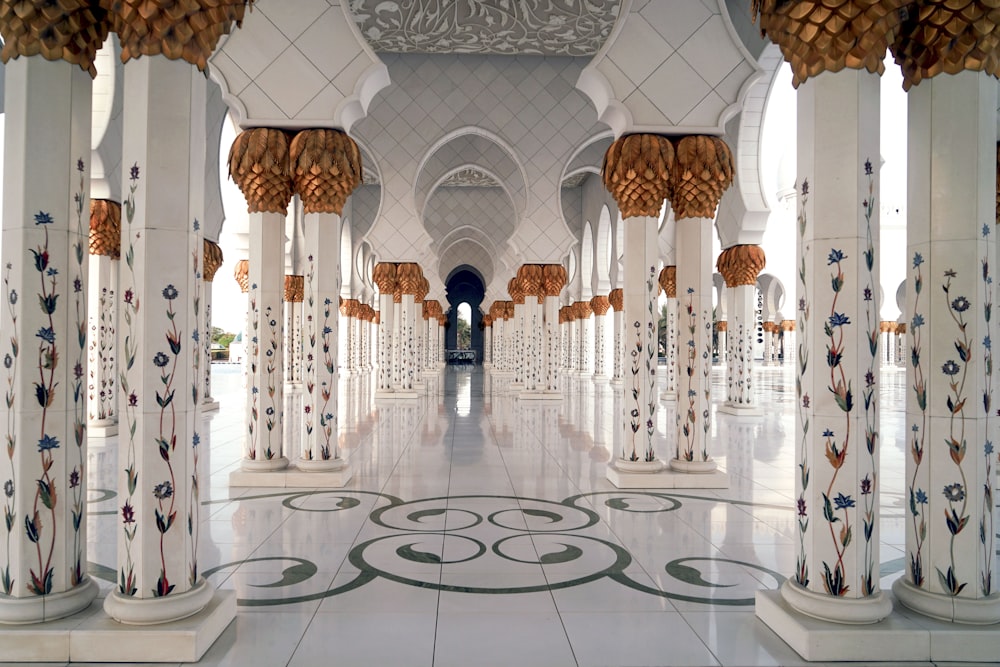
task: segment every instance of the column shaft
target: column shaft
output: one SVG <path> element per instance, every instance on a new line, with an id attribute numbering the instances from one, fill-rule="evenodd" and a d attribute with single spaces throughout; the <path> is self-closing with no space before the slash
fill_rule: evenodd
<path id="1" fill-rule="evenodd" d="M 105 598 L 104 611 L 121 622 L 161 622 L 195 613 L 211 600 L 213 589 L 201 578 L 198 563 L 200 515 L 198 466 L 201 424 L 202 351 L 197 339 L 201 326 L 202 262 L 205 250 L 199 220 L 203 216 L 204 198 L 206 79 L 193 66 L 154 55 L 127 62 L 124 85 L 129 91 L 123 112 L 123 182 L 127 190 L 123 205 L 120 322 L 120 446 L 118 568 L 117 587 Z M 168 598 L 151 606 L 153 598 Z"/>
<path id="2" fill-rule="evenodd" d="M 68 62 L 21 56 L 5 64 L 6 94 L 2 244 L 3 307 L 0 315 L 5 401 L 0 402 L 0 418 L 6 433 L 0 476 L 6 528 L 0 535 L 0 622 L 25 623 L 53 620 L 86 608 L 96 596 L 96 584 L 86 574 L 86 441 L 87 397 L 83 387 L 86 358 L 88 261 L 91 80 L 87 72 Z"/>
<path id="3" fill-rule="evenodd" d="M 997 82 L 986 74 L 966 71 L 925 80 L 909 91 L 908 184 L 909 188 L 907 310 L 911 337 L 907 379 L 908 455 L 906 459 L 906 529 L 907 573 L 892 587 L 901 603 L 926 615 L 965 623 L 994 623 L 1000 621 L 1000 596 L 996 589 L 996 512 L 993 498 L 997 460 L 993 442 L 996 426 L 992 345 L 997 326 L 991 315 L 994 297 L 992 268 L 996 265 L 995 223 Z"/>
<path id="4" fill-rule="evenodd" d="M 877 240 L 878 207 L 875 203 L 879 149 L 879 77 L 865 72 L 846 70 L 836 73 L 824 73 L 800 85 L 798 95 L 798 168 L 800 179 L 798 230 L 799 282 L 797 372 L 798 417 L 796 422 L 797 456 L 798 559 L 795 577 L 781 589 L 786 600 L 796 609 L 809 609 L 810 615 L 835 620 L 849 617 L 855 623 L 874 622 L 889 614 L 891 603 L 879 590 L 878 362 L 879 292 Z M 850 609 L 840 603 L 851 599 Z"/>

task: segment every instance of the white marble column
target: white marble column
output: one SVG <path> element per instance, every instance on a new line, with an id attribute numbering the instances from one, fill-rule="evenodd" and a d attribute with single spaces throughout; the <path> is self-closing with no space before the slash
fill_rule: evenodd
<path id="1" fill-rule="evenodd" d="M 0 319 L 4 401 L 0 402 L 0 422 L 4 423 L 6 443 L 0 465 L 6 530 L 0 541 L 0 623 L 35 623 L 64 617 L 88 607 L 97 594 L 97 584 L 86 574 L 87 406 L 83 384 L 86 355 L 88 258 L 91 79 L 87 71 L 65 61 L 48 61 L 39 56 L 20 56 L 5 63 L 5 91 L 2 250 L 3 301 Z"/>
<path id="2" fill-rule="evenodd" d="M 346 465 L 339 449 L 338 368 L 341 272 L 339 259 L 341 255 L 341 216 L 334 212 L 319 212 L 317 203 L 303 200 L 305 245 L 313 251 L 307 256 L 304 279 L 306 327 L 304 339 L 307 363 L 304 379 L 304 437 L 301 454 L 295 464 L 302 470 L 315 473 L 343 471 Z"/>
<path id="3" fill-rule="evenodd" d="M 525 329 L 526 323 L 525 312 L 526 308 L 524 294 L 520 291 L 512 293 L 513 301 L 513 316 L 510 321 L 512 333 L 511 340 L 510 363 L 509 368 L 513 375 L 510 388 L 514 390 L 523 389 L 526 366 L 525 361 Z"/>
<path id="4" fill-rule="evenodd" d="M 678 362 L 677 402 L 676 415 L 677 445 L 674 458 L 670 461 L 671 469 L 683 472 L 707 472 L 715 469 L 717 465 L 709 453 L 711 422 L 712 312 L 712 219 L 698 216 L 684 217 L 678 215 L 675 241 L 677 257 L 676 285 L 678 308 L 677 332 Z"/>
<path id="5" fill-rule="evenodd" d="M 192 65 L 158 56 L 146 56 L 125 63 L 124 86 L 128 91 L 123 112 L 124 217 L 122 235 L 121 300 L 119 304 L 120 422 L 118 504 L 118 568 L 115 586 L 104 600 L 104 611 L 120 622 L 149 624 L 181 618 L 203 609 L 212 598 L 215 589 L 199 575 L 198 550 L 202 508 L 199 499 L 199 469 L 201 420 L 202 352 L 194 334 L 201 328 L 202 265 L 204 246 L 199 220 L 204 216 L 206 77 Z"/>
<path id="6" fill-rule="evenodd" d="M 579 346 L 578 359 L 578 373 L 581 378 L 591 379 L 593 371 L 594 360 L 593 327 L 593 310 L 588 300 L 575 303 L 577 311 L 578 342 Z"/>
<path id="7" fill-rule="evenodd" d="M 203 284 L 201 338 L 203 381 L 202 413 L 217 411 L 221 405 L 212 395 L 212 358 L 211 354 L 212 336 L 212 286 L 216 272 L 221 266 L 223 262 L 222 249 L 215 243 L 205 238 L 203 256 Z"/>
<path id="8" fill-rule="evenodd" d="M 874 623 L 891 613 L 891 602 L 879 589 L 879 461 L 878 369 L 879 289 L 877 171 L 879 160 L 879 76 L 847 69 L 836 73 L 823 73 L 802 83 L 798 89 L 798 204 L 799 310 L 798 315 L 796 453 L 797 461 L 796 490 L 798 514 L 797 571 L 782 587 L 782 596 L 793 608 L 816 618 L 854 623 Z"/>
<path id="9" fill-rule="evenodd" d="M 610 308 L 610 302 L 607 296 L 596 296 L 591 299 L 590 304 L 594 314 L 594 369 L 593 380 L 600 384 L 606 384 L 611 380 L 607 370 L 608 366 L 606 332 L 607 312 Z"/>
<path id="10" fill-rule="evenodd" d="M 567 376 L 575 376 L 579 369 L 579 354 L 580 350 L 579 333 L 579 326 L 576 321 L 576 314 L 575 307 L 571 303 L 567 308 L 567 317 L 568 321 L 566 322 L 567 330 L 568 359 Z"/>
<path id="11" fill-rule="evenodd" d="M 483 317 L 484 326 L 483 335 L 483 364 L 484 370 L 490 370 L 493 365 L 492 361 L 493 357 L 492 349 L 493 343 L 493 328 L 492 317 L 487 315 Z"/>
<path id="12" fill-rule="evenodd" d="M 725 403 L 719 410 L 733 414 L 760 414 L 753 385 L 753 340 L 755 327 L 756 289 L 756 279 L 765 264 L 765 255 L 758 245 L 736 245 L 725 249 L 718 258 L 717 265 L 726 283 L 727 313 L 726 331 L 728 342 L 726 354 L 727 394 Z"/>
<path id="13" fill-rule="evenodd" d="M 402 263 L 397 265 L 397 289 L 401 291 L 399 306 L 399 325 L 397 329 L 399 333 L 398 352 L 398 385 L 394 398 L 416 399 L 418 395 L 414 390 L 416 351 L 416 322 L 417 314 L 415 302 L 415 295 L 420 288 L 418 283 L 422 278 L 419 266 L 413 263 Z"/>
<path id="14" fill-rule="evenodd" d="M 394 358 L 394 312 L 393 303 L 396 286 L 396 264 L 381 262 L 374 267 L 373 274 L 373 281 L 379 286 L 378 337 L 378 377 L 376 385 L 375 398 L 390 397 L 394 390 L 394 372 L 393 368 Z"/>
<path id="15" fill-rule="evenodd" d="M 285 379 L 286 383 L 301 384 L 303 380 L 303 328 L 302 324 L 304 281 L 304 276 L 285 276 L 285 291 L 284 295 L 286 343 Z"/>
<path id="16" fill-rule="evenodd" d="M 118 434 L 117 409 L 118 370 L 117 365 L 117 309 L 121 206 L 116 202 L 105 200 L 92 200 L 90 204 L 90 259 L 88 289 L 88 317 L 89 321 L 87 381 L 88 416 L 87 437 L 106 437 Z"/>
<path id="17" fill-rule="evenodd" d="M 657 321 L 655 306 L 658 289 L 656 268 L 658 251 L 657 233 L 658 217 L 639 215 L 627 218 L 624 222 L 624 254 L 629 260 L 624 267 L 623 296 L 625 365 L 621 428 L 624 434 L 621 451 L 616 452 L 612 465 L 621 473 L 634 473 L 656 472 L 663 467 L 663 462 L 658 459 L 654 444 L 656 417 L 658 402 L 656 390 L 657 348 Z"/>
<path id="18" fill-rule="evenodd" d="M 906 538 L 907 572 L 892 587 L 902 605 L 926 615 L 960 623 L 1000 623 L 1000 593 L 997 588 L 996 534 L 998 525 L 994 497 L 998 461 L 994 443 L 996 420 L 992 343 L 997 333 L 994 312 L 994 269 L 997 259 L 994 222 L 997 166 L 997 81 L 984 73 L 965 71 L 955 75 L 941 74 L 909 89 L 907 269 L 906 306 L 912 336 L 911 357 L 907 370 Z"/>
<path id="19" fill-rule="evenodd" d="M 620 389 L 624 384 L 624 353 L 623 330 L 623 296 L 621 288 L 616 288 L 610 293 L 609 298 L 613 308 L 613 373 L 611 383 L 615 389 Z"/>

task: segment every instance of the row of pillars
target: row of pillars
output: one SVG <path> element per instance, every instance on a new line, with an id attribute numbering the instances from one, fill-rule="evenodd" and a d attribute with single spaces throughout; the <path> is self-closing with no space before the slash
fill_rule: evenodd
<path id="1" fill-rule="evenodd" d="M 68 616 L 91 605 L 99 587 L 86 572 L 88 423 L 120 423 L 116 583 L 103 602 L 107 615 L 124 623 L 154 624 L 188 616 L 206 607 L 215 593 L 199 570 L 199 461 L 205 389 L 207 329 L 209 255 L 203 237 L 207 88 L 203 71 L 219 37 L 243 18 L 245 2 L 234 2 L 192 15 L 154 8 L 140 13 L 79 2 L 79 9 L 50 11 L 28 4 L 3 19 L 5 74 L 5 131 L 0 320 L 0 382 L 4 396 L 0 411 L 5 446 L 0 461 L 4 526 L 0 533 L 0 623 L 34 623 Z M 124 63 L 121 156 L 124 197 L 122 203 L 90 203 L 91 111 L 95 56 L 112 26 L 120 35 Z M 89 251 L 93 221 L 105 238 L 93 257 Z"/>

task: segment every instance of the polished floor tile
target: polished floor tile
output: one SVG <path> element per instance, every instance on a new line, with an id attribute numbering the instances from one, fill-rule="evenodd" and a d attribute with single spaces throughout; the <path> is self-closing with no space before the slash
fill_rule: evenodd
<path id="1" fill-rule="evenodd" d="M 609 388 L 574 379 L 559 404 L 531 405 L 479 370 L 447 368 L 417 401 L 375 401 L 371 379 L 357 376 L 340 382 L 340 445 L 354 475 L 344 489 L 230 488 L 228 475 L 240 465 L 244 416 L 242 376 L 237 366 L 213 366 L 213 391 L 223 409 L 207 416 L 200 524 L 201 569 L 212 585 L 238 592 L 238 617 L 201 661 L 206 665 L 353 665 L 404 666 L 799 665 L 804 662 L 753 615 L 754 591 L 776 588 L 795 567 L 794 454 L 790 369 L 770 367 L 756 369 L 763 417 L 716 416 L 711 450 L 731 475 L 728 490 L 616 490 L 604 477 L 615 439 L 616 399 Z M 95 577 L 114 578 L 118 516 L 116 438 L 91 442 L 88 557 Z M 891 391 L 897 370 L 890 370 L 882 408 L 882 481 L 903 478 L 901 393 Z M 903 498 L 884 486 L 881 531 L 883 588 L 903 571 Z M 660 458 L 671 458 L 673 406 L 664 402 L 658 444 Z M 724 368 L 714 368 L 714 403 L 722 402 Z"/>

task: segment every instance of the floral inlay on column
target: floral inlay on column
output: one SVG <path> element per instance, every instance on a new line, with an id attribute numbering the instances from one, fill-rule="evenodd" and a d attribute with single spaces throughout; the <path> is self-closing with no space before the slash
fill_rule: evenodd
<path id="1" fill-rule="evenodd" d="M 16 334 L 9 337 L 9 346 L 3 360 L 6 376 L 5 402 L 8 410 L 6 429 L 6 450 L 10 469 L 9 476 L 3 483 L 4 501 L 4 513 L 6 532 L 6 562 L 0 582 L 2 582 L 4 594 L 10 595 L 14 582 L 10 573 L 11 557 L 11 535 L 17 523 L 14 508 L 15 483 L 17 478 L 14 462 L 14 455 L 17 444 L 13 406 L 15 401 L 19 350 L 19 344 Z M 12 324 L 12 329 L 16 331 L 17 317 L 16 307 L 19 298 L 16 290 L 11 287 L 11 273 L 14 266 L 10 263 L 6 263 L 3 281 L 4 285 L 4 298 Z"/>
<path id="2" fill-rule="evenodd" d="M 249 367 L 248 380 L 255 382 L 257 375 L 259 352 L 259 332 L 260 312 L 257 302 L 257 296 L 258 286 L 256 282 L 250 285 L 249 309 L 251 328 L 251 335 L 248 348 Z M 259 387 L 255 384 L 251 385 L 250 407 L 248 425 L 248 450 L 247 455 L 250 460 L 257 460 L 257 448 L 259 437 L 259 410 L 258 405 Z"/>
<path id="3" fill-rule="evenodd" d="M 316 323 L 313 315 L 316 297 L 315 292 L 315 265 L 314 256 L 310 254 L 307 259 L 308 267 L 305 283 L 305 301 L 307 306 L 305 316 L 306 325 L 305 348 L 304 358 L 305 364 L 305 376 L 306 394 L 303 402 L 304 424 L 307 442 L 314 431 L 314 413 L 312 402 L 315 386 L 315 359 L 317 343 Z M 312 457 L 312 450 L 304 449 L 303 457 Z"/>
<path id="4" fill-rule="evenodd" d="M 983 404 L 986 439 L 983 446 L 983 454 L 985 461 L 985 483 L 982 490 L 983 498 L 979 523 L 980 555 L 984 564 L 979 584 L 982 596 L 989 596 L 992 592 L 992 567 L 995 557 L 995 541 L 993 489 L 993 444 L 990 438 L 991 431 L 990 420 L 992 416 L 992 376 L 993 366 L 992 347 L 989 329 L 992 314 L 993 282 L 988 255 L 981 258 L 981 278 L 984 288 L 985 300 L 982 310 L 987 332 L 982 339 Z M 983 224 L 982 234 L 983 240 L 990 240 L 991 231 L 988 224 Z"/>
<path id="5" fill-rule="evenodd" d="M 337 444 L 334 434 L 336 429 L 337 418 L 328 408 L 332 393 L 336 390 L 336 386 L 332 386 L 330 378 L 334 378 L 336 372 L 335 363 L 331 350 L 335 342 L 331 341 L 333 331 L 330 325 L 330 320 L 333 311 L 331 299 L 325 298 L 324 302 L 322 335 L 322 346 L 324 357 L 324 365 L 328 378 L 320 382 L 320 396 L 323 402 L 318 411 L 320 415 L 319 422 L 322 432 L 322 439 L 320 443 L 320 459 L 325 460 L 333 458 L 339 458 L 339 454 L 336 450 Z"/>
<path id="6" fill-rule="evenodd" d="M 650 320 L 647 327 L 643 327 L 637 319 L 631 324 L 633 339 L 631 355 L 631 368 L 632 382 L 631 399 L 633 407 L 629 411 L 631 433 L 631 451 L 627 460 L 650 462 L 655 461 L 656 457 L 652 439 L 655 432 L 655 415 L 658 401 L 655 393 L 656 375 L 656 365 L 655 361 L 657 350 L 653 323 L 656 319 L 653 312 L 655 301 L 650 298 L 648 305 Z M 646 282 L 647 291 L 651 294 L 657 294 L 656 266 L 650 266 Z M 648 417 L 645 423 L 641 423 L 641 401 L 645 397 Z M 640 371 L 645 368 L 647 385 L 645 392 L 641 386 L 642 378 Z M 640 431 L 644 432 L 644 437 L 640 435 Z"/>
<path id="7" fill-rule="evenodd" d="M 912 261 L 913 276 L 914 312 L 911 321 L 911 333 L 912 339 L 910 361 L 913 368 L 914 381 L 912 387 L 915 403 L 921 413 L 920 423 L 912 424 L 909 448 L 909 453 L 914 462 L 913 474 L 908 486 L 908 505 L 914 538 L 914 546 L 909 553 L 909 574 L 911 582 L 917 587 L 924 587 L 923 546 L 927 536 L 927 520 L 925 507 L 928 502 L 927 492 L 916 485 L 924 456 L 928 414 L 927 407 L 927 389 L 921 357 L 922 349 L 922 333 L 925 322 L 920 303 L 923 281 L 921 265 L 925 262 L 920 252 L 915 252 Z"/>
<path id="8" fill-rule="evenodd" d="M 810 317 L 810 306 L 805 296 L 800 296 L 798 304 L 798 328 L 802 333 L 798 347 L 796 361 L 796 390 L 799 421 L 802 435 L 799 445 L 799 460 L 800 492 L 796 502 L 799 545 L 795 577 L 797 583 L 806 588 L 809 583 L 808 561 L 806 546 L 806 536 L 809 520 L 808 508 L 806 498 L 810 480 L 808 437 L 810 424 L 808 414 L 811 404 L 810 396 L 802 390 L 809 361 L 809 348 L 806 335 Z M 799 294 L 807 294 L 807 255 L 811 250 L 811 245 L 805 239 L 808 220 L 806 210 L 809 197 L 809 185 L 807 180 L 802 181 L 797 226 L 799 244 L 802 249 L 798 274 L 798 286 Z"/>
<path id="9" fill-rule="evenodd" d="M 72 282 L 74 298 L 75 328 L 77 348 L 73 372 L 72 394 L 73 398 L 73 429 L 77 458 L 77 462 L 69 474 L 69 485 L 72 495 L 71 517 L 73 532 L 73 552 L 70 577 L 71 585 L 75 586 L 81 583 L 84 577 L 84 546 L 81 542 L 81 529 L 84 513 L 85 462 L 86 426 L 86 399 L 83 386 L 84 366 L 86 359 L 87 330 L 86 293 L 84 286 L 84 249 L 83 240 L 89 237 L 84 230 L 83 213 L 88 198 L 85 188 L 84 161 L 78 157 L 76 164 L 78 175 L 78 188 L 74 195 L 74 204 L 76 215 L 76 231 L 75 240 L 72 244 L 74 261 Z"/>
<path id="10" fill-rule="evenodd" d="M 868 181 L 868 197 L 862 201 L 866 228 L 866 247 L 864 254 L 866 282 L 862 292 L 866 318 L 866 332 L 869 356 L 864 388 L 862 392 L 865 422 L 865 444 L 869 459 L 870 472 L 860 481 L 860 494 L 864 505 L 863 532 L 865 543 L 862 579 L 862 588 L 865 596 L 877 593 L 879 572 L 876 553 L 877 545 L 872 542 L 877 519 L 875 499 L 879 490 L 877 453 L 879 436 L 877 402 L 876 398 L 879 354 L 879 314 L 872 297 L 877 287 L 874 281 L 874 249 L 872 225 L 872 218 L 876 202 L 872 163 L 867 159 L 864 164 L 864 171 Z"/>
<path id="11" fill-rule="evenodd" d="M 268 339 L 266 344 L 265 353 L 266 358 L 265 369 L 268 397 L 273 400 L 277 388 L 277 384 L 280 374 L 280 365 L 282 361 L 278 352 L 280 343 L 281 330 L 277 318 L 269 305 L 264 312 L 264 318 L 267 324 Z M 270 460 L 281 454 L 280 450 L 276 452 L 273 441 L 274 430 L 278 420 L 274 406 L 269 404 L 265 412 L 265 425 L 267 429 L 266 440 L 266 446 L 263 453 L 265 459 Z M 281 437 L 280 432 L 276 436 Z"/>
<path id="12" fill-rule="evenodd" d="M 125 454 L 126 463 L 125 470 L 128 494 L 121 508 L 123 529 L 125 537 L 125 560 L 120 571 L 118 590 L 122 595 L 134 596 L 137 591 L 132 545 L 136 535 L 136 530 L 133 500 L 138 485 L 138 472 L 136 468 L 136 440 L 138 393 L 130 387 L 128 374 L 135 364 L 138 344 L 135 328 L 141 301 L 130 286 L 124 290 L 122 312 L 125 325 L 125 335 L 122 343 L 124 367 L 120 369 L 119 384 L 126 399 L 125 420 L 128 427 L 128 444 Z M 126 284 L 133 286 L 137 284 L 134 265 L 135 255 L 134 242 L 139 239 L 140 232 L 132 232 L 136 208 L 136 195 L 140 179 L 140 169 L 136 162 L 129 170 L 129 193 L 124 202 L 127 228 L 124 235 L 129 241 L 125 255 L 128 277 Z"/>

